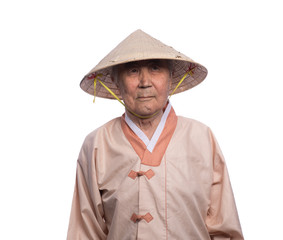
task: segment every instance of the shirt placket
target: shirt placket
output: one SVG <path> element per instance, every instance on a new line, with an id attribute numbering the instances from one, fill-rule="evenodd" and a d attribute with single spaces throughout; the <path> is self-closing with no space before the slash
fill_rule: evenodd
<path id="1" fill-rule="evenodd" d="M 147 166 L 145 166 L 141 164 L 141 167 L 139 171 L 137 171 L 131 170 L 128 176 L 129 177 L 133 179 L 134 181 L 138 181 L 139 190 L 139 201 L 138 212 L 133 212 L 131 218 L 132 223 L 138 225 L 138 232 L 137 239 L 144 239 L 145 236 L 142 236 L 146 233 L 148 226 L 154 218 L 153 216 L 152 209 L 150 206 L 148 199 L 150 196 L 148 186 L 148 184 L 150 184 L 151 179 L 154 178 L 155 174 L 153 170 Z"/>

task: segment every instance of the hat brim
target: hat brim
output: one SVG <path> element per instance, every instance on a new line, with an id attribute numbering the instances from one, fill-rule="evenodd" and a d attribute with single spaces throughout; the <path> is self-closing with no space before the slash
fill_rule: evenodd
<path id="1" fill-rule="evenodd" d="M 175 89 L 181 79 L 185 74 L 188 70 L 192 70 L 192 74 L 188 74 L 187 76 L 176 90 L 174 93 L 175 94 L 185 91 L 194 87 L 200 83 L 206 78 L 207 74 L 207 69 L 200 64 L 193 61 L 187 60 L 177 60 L 173 58 L 161 58 L 163 59 L 172 60 L 172 65 L 173 63 L 172 69 L 173 75 L 172 73 L 171 86 L 170 93 Z M 99 69 L 94 70 L 96 71 L 91 71 L 84 77 L 80 83 L 80 87 L 88 94 L 94 95 L 94 75 L 99 75 L 99 79 L 114 93 L 120 98 L 121 98 L 120 90 L 117 86 L 113 81 L 111 77 L 113 67 L 124 63 L 122 63 L 112 65 L 105 68 Z M 98 97 L 110 99 L 115 99 L 111 93 L 107 90 L 97 81 L 96 88 L 96 96 Z M 144 58 L 142 59 L 135 59 L 135 61 L 149 60 Z M 125 63 L 132 61 L 125 61 Z"/>

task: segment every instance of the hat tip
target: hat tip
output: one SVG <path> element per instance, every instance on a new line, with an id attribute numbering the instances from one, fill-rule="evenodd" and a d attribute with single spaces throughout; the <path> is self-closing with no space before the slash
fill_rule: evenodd
<path id="1" fill-rule="evenodd" d="M 140 29 L 138 29 L 134 32 L 144 32 Z"/>

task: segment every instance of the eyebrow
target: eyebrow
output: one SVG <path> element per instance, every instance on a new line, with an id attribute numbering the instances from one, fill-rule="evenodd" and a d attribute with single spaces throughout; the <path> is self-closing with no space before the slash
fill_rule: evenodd
<path id="1" fill-rule="evenodd" d="M 167 62 L 160 59 L 148 59 L 150 60 L 137 61 L 125 63 L 124 66 L 127 68 L 131 67 L 142 66 L 152 64 L 157 64 L 163 66 L 168 64 L 165 63 Z"/>

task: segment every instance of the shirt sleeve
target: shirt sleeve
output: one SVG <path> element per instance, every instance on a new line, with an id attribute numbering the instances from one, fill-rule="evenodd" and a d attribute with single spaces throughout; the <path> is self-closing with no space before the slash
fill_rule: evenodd
<path id="1" fill-rule="evenodd" d="M 239 220 L 235 202 L 233 193 L 225 161 L 218 144 L 212 133 L 211 134 L 211 138 L 213 153 L 213 182 L 211 188 L 211 192 L 210 205 L 207 216 L 206 222 L 209 233 L 212 240 L 244 240 Z"/>
<path id="2" fill-rule="evenodd" d="M 76 180 L 70 217 L 68 232 L 67 236 L 67 240 L 102 240 L 106 239 L 107 235 L 107 228 L 105 222 L 103 218 L 104 214 L 101 197 L 99 190 L 96 176 L 95 163 L 96 150 L 91 142 L 86 140 L 83 145 L 81 150 L 77 164 Z"/>

